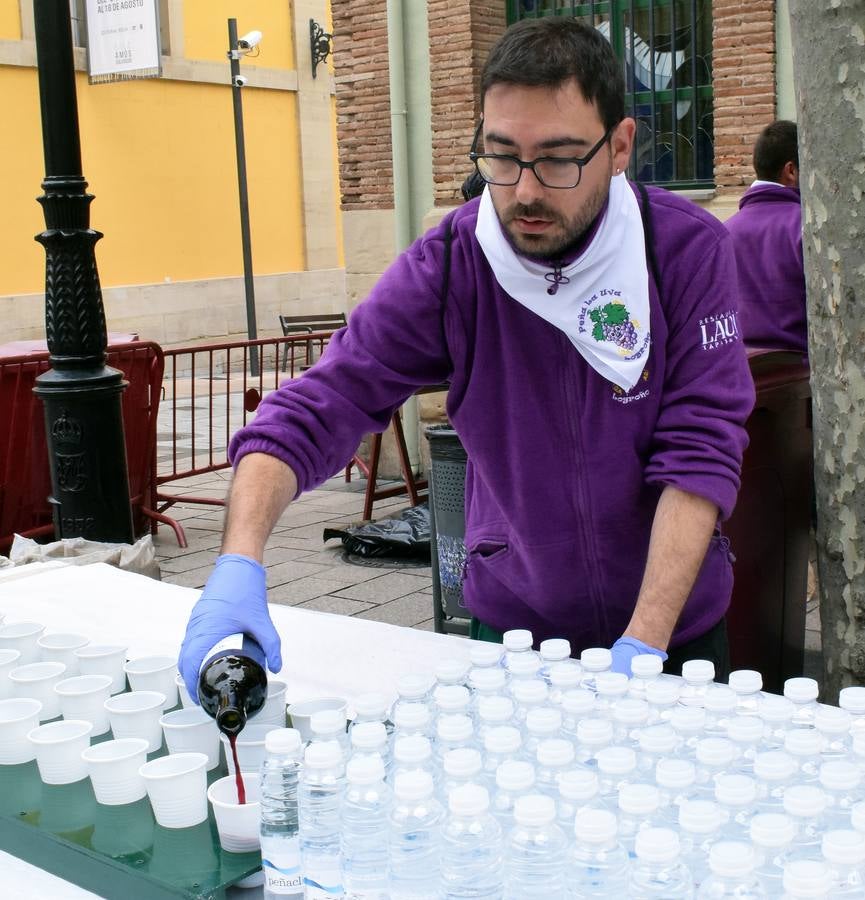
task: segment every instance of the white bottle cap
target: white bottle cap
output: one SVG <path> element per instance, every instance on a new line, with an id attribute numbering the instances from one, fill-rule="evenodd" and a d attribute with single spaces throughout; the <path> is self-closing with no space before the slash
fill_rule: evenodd
<path id="1" fill-rule="evenodd" d="M 746 807 L 754 803 L 756 799 L 756 783 L 753 778 L 743 775 L 733 774 L 719 776 L 715 783 L 715 798 L 719 804 L 737 807 Z"/>
<path id="2" fill-rule="evenodd" d="M 570 658 L 571 652 L 570 642 L 565 639 L 548 639 L 541 642 L 539 649 L 541 658 L 546 662 L 558 662 L 566 660 Z"/>
<path id="3" fill-rule="evenodd" d="M 660 793 L 656 786 L 645 783 L 628 783 L 621 786 L 618 792 L 618 806 L 621 811 L 630 815 L 648 815 L 654 813 L 660 807 Z"/>
<path id="4" fill-rule="evenodd" d="M 580 656 L 580 663 L 587 672 L 595 673 L 608 670 L 612 664 L 612 655 L 610 649 L 597 647 L 584 649 Z"/>
<path id="5" fill-rule="evenodd" d="M 514 820 L 518 825 L 530 827 L 542 827 L 550 824 L 555 820 L 556 814 L 555 803 L 551 797 L 537 794 L 531 794 L 516 799 L 514 806 Z"/>
<path id="6" fill-rule="evenodd" d="M 302 743 L 302 739 L 299 731 L 293 728 L 277 728 L 267 733 L 265 737 L 265 751 L 269 754 L 289 754 L 297 752 L 300 748 Z"/>
<path id="7" fill-rule="evenodd" d="M 640 725 L 646 722 L 649 716 L 649 708 L 648 703 L 644 700 L 633 698 L 621 698 L 612 705 L 612 717 L 615 722 L 624 725 Z"/>
<path id="8" fill-rule="evenodd" d="M 631 748 L 620 746 L 612 746 L 601 749 L 597 755 L 597 765 L 600 772 L 607 775 L 623 775 L 632 772 L 636 767 L 636 754 Z"/>
<path id="9" fill-rule="evenodd" d="M 759 718 L 768 723 L 773 724 L 783 724 L 789 721 L 795 712 L 795 704 L 787 698 L 774 695 L 764 695 L 758 701 L 757 709 Z"/>
<path id="10" fill-rule="evenodd" d="M 763 681 L 761 673 L 754 670 L 743 669 L 731 672 L 728 681 L 729 686 L 736 694 L 743 695 L 751 694 L 762 690 Z"/>
<path id="11" fill-rule="evenodd" d="M 720 827 L 722 819 L 721 811 L 715 802 L 704 800 L 692 800 L 681 804 L 679 808 L 678 823 L 681 829 L 698 834 L 711 834 Z"/>
<path id="12" fill-rule="evenodd" d="M 741 878 L 751 873 L 757 864 L 757 859 L 753 849 L 749 844 L 737 841 L 721 841 L 711 846 L 709 854 L 709 866 L 712 873 L 720 877 Z"/>
<path id="13" fill-rule="evenodd" d="M 484 736 L 484 748 L 487 753 L 501 754 L 518 752 L 522 744 L 522 736 L 517 728 L 510 726 L 498 726 L 488 730 Z"/>
<path id="14" fill-rule="evenodd" d="M 470 717 L 462 714 L 450 714 L 440 716 L 437 722 L 436 733 L 437 739 L 441 741 L 465 741 L 470 739 L 473 734 L 473 724 Z"/>
<path id="15" fill-rule="evenodd" d="M 448 805 L 450 812 L 454 815 L 464 817 L 472 817 L 481 815 L 486 812 L 489 806 L 489 795 L 486 788 L 473 783 L 469 783 L 451 790 L 448 797 Z"/>
<path id="16" fill-rule="evenodd" d="M 696 743 L 696 759 L 699 764 L 708 766 L 717 767 L 729 765 L 735 757 L 737 752 L 734 743 L 724 738 L 706 738 Z"/>
<path id="17" fill-rule="evenodd" d="M 563 691 L 578 687 L 583 675 L 582 671 L 579 665 L 571 662 L 557 662 L 550 666 L 549 673 L 550 684 L 554 687 Z"/>
<path id="18" fill-rule="evenodd" d="M 574 828 L 575 835 L 578 842 L 593 845 L 605 844 L 616 839 L 618 827 L 615 815 L 609 810 L 589 808 L 581 811 L 576 818 Z"/>
<path id="19" fill-rule="evenodd" d="M 420 735 L 412 735 L 403 737 L 397 737 L 394 744 L 394 758 L 396 762 L 406 765 L 420 764 L 431 758 L 431 743 L 427 737 Z"/>
<path id="20" fill-rule="evenodd" d="M 472 748 L 459 748 L 448 751 L 444 756 L 443 763 L 444 772 L 449 776 L 456 778 L 470 778 L 479 773 L 482 767 L 482 759 L 479 751 Z"/>
<path id="21" fill-rule="evenodd" d="M 646 687 L 646 698 L 650 705 L 666 707 L 674 704 L 678 701 L 680 693 L 680 681 L 668 680 L 657 680 L 649 682 Z"/>
<path id="22" fill-rule="evenodd" d="M 455 684 L 453 685 L 464 683 L 469 671 L 469 663 L 463 659 L 449 658 L 440 661 L 436 666 L 435 671 L 436 679 L 442 684 L 448 685 Z"/>
<path id="23" fill-rule="evenodd" d="M 492 692 L 504 690 L 507 679 L 507 674 L 503 668 L 481 668 L 472 670 L 469 678 L 472 689 L 479 691 Z"/>
<path id="24" fill-rule="evenodd" d="M 568 715 L 575 716 L 589 715 L 593 711 L 595 703 L 595 696 L 591 691 L 584 689 L 576 689 L 567 691 L 562 695 L 561 702 L 562 708 Z"/>
<path id="25" fill-rule="evenodd" d="M 658 755 L 670 755 L 675 749 L 679 740 L 674 729 L 668 725 L 653 725 L 642 730 L 639 736 L 639 747 L 642 752 Z"/>
<path id="26" fill-rule="evenodd" d="M 852 763 L 842 760 L 833 760 L 824 763 L 820 766 L 819 775 L 820 784 L 827 790 L 840 791 L 857 789 L 861 781 L 861 773 L 857 766 Z"/>
<path id="27" fill-rule="evenodd" d="M 484 667 L 497 666 L 500 662 L 504 653 L 504 648 L 500 644 L 484 641 L 470 642 L 469 653 L 470 661 L 473 666 Z"/>
<path id="28" fill-rule="evenodd" d="M 396 685 L 397 691 L 401 699 L 408 700 L 419 700 L 424 698 L 429 694 L 433 687 L 434 683 L 433 679 L 428 675 L 417 673 L 411 673 L 400 676 L 397 680 Z"/>
<path id="29" fill-rule="evenodd" d="M 786 733 L 784 741 L 784 750 L 794 756 L 801 757 L 808 757 L 817 756 L 821 751 L 824 739 L 816 729 L 808 728 L 794 728 Z"/>
<path id="30" fill-rule="evenodd" d="M 657 782 L 661 787 L 674 790 L 688 787 L 696 781 L 696 767 L 690 760 L 675 758 L 664 758 L 659 760 L 655 768 L 655 777 Z"/>
<path id="31" fill-rule="evenodd" d="M 694 706 L 684 706 L 673 709 L 669 720 L 671 725 L 677 733 L 688 735 L 702 733 L 705 727 L 706 713 L 705 708 Z"/>
<path id="32" fill-rule="evenodd" d="M 331 710 L 323 710 L 313 713 L 310 719 L 310 728 L 313 734 L 319 735 L 323 734 L 326 735 L 345 731 L 346 721 L 346 715 L 338 710 L 329 709 Z"/>
<path id="33" fill-rule="evenodd" d="M 562 715 L 560 710 L 550 707 L 536 707 L 529 710 L 526 716 L 526 730 L 533 735 L 542 736 L 548 736 L 554 734 L 560 730 L 562 726 Z"/>
<path id="34" fill-rule="evenodd" d="M 814 717 L 814 727 L 824 735 L 846 735 L 849 731 L 853 716 L 847 711 L 834 706 L 818 705 Z M 854 744 L 856 736 L 854 734 Z"/>
<path id="35" fill-rule="evenodd" d="M 387 714 L 389 706 L 387 698 L 384 694 L 377 692 L 367 692 L 359 695 L 354 699 L 353 704 L 356 715 L 367 717 L 379 717 L 384 718 Z"/>
<path id="36" fill-rule="evenodd" d="M 318 769 L 323 769 L 340 766 L 342 762 L 342 749 L 337 741 L 324 741 L 307 744 L 304 756 L 304 763 L 307 768 Z"/>
<path id="37" fill-rule="evenodd" d="M 453 685 L 444 685 L 437 688 L 434 693 L 435 703 L 438 709 L 444 713 L 459 712 L 468 708 L 470 704 L 471 696 L 467 688 L 461 685 L 451 684 Z"/>
<path id="38" fill-rule="evenodd" d="M 854 804 L 851 808 L 851 824 L 856 831 L 861 833 L 865 832 L 865 801 Z"/>
<path id="39" fill-rule="evenodd" d="M 515 708 L 513 702 L 509 697 L 501 696 L 483 696 L 479 698 L 477 710 L 479 718 L 486 724 L 505 723 L 510 721 L 513 717 Z"/>
<path id="40" fill-rule="evenodd" d="M 346 778 L 349 783 L 359 785 L 367 785 L 383 781 L 385 774 L 385 769 L 381 758 L 377 753 L 351 758 L 348 763 L 346 769 Z"/>
<path id="41" fill-rule="evenodd" d="M 589 747 L 598 747 L 611 743 L 613 736 L 613 729 L 612 722 L 606 719 L 596 718 L 583 718 L 577 724 L 577 738 L 580 743 Z"/>
<path id="42" fill-rule="evenodd" d="M 729 712 L 736 708 L 738 702 L 736 693 L 730 688 L 724 685 L 713 685 L 708 689 L 703 698 L 703 704 L 705 709 L 709 712 L 717 714 Z"/>
<path id="43" fill-rule="evenodd" d="M 663 671 L 663 659 L 655 654 L 640 654 L 632 658 L 631 663 L 631 670 L 634 677 L 648 680 L 656 677 Z"/>
<path id="44" fill-rule="evenodd" d="M 418 703 L 407 703 L 397 706 L 394 715 L 394 724 L 397 729 L 423 729 L 429 726 L 431 716 L 430 711 L 424 704 Z"/>
<path id="45" fill-rule="evenodd" d="M 531 649 L 533 641 L 533 637 L 531 631 L 523 629 L 515 629 L 504 632 L 502 639 L 502 643 L 506 651 L 517 652 Z"/>
<path id="46" fill-rule="evenodd" d="M 539 680 L 522 680 L 513 682 L 511 687 L 513 696 L 517 703 L 523 705 L 541 704 L 547 699 L 548 693 L 548 688 L 545 681 Z"/>
<path id="47" fill-rule="evenodd" d="M 860 715 L 865 714 L 865 687 L 855 686 L 842 688 L 839 694 L 838 706 L 854 715 Z"/>
<path id="48" fill-rule="evenodd" d="M 575 802 L 585 802 L 595 797 L 599 791 L 599 780 L 596 772 L 587 768 L 575 768 L 561 774 L 558 779 L 559 794 L 563 798 Z M 865 812 L 865 803 L 863 803 L 863 812 Z"/>
<path id="49" fill-rule="evenodd" d="M 534 766 L 529 762 L 517 760 L 510 760 L 498 765 L 495 776 L 496 785 L 499 789 L 512 792 L 517 791 L 527 791 L 532 788 L 535 782 L 535 773 Z"/>
<path id="50" fill-rule="evenodd" d="M 595 685 L 598 694 L 605 697 L 622 697 L 627 694 L 630 682 L 629 677 L 623 673 L 608 671 L 597 673 L 595 680 Z"/>
<path id="51" fill-rule="evenodd" d="M 379 722 L 360 723 L 351 729 L 351 747 L 361 750 L 375 750 L 387 743 L 387 732 L 383 723 Z"/>
<path id="52" fill-rule="evenodd" d="M 558 767 L 568 765 L 575 760 L 575 752 L 573 744 L 569 740 L 553 738 L 541 741 L 538 745 L 536 753 L 538 764 L 545 767 Z"/>
<path id="53" fill-rule="evenodd" d="M 786 814 L 797 818 L 812 818 L 823 813 L 826 806 L 826 797 L 822 790 L 814 786 L 797 784 L 789 787 L 785 790 L 783 798 L 783 807 Z"/>
<path id="54" fill-rule="evenodd" d="M 805 860 L 788 861 L 784 866 L 782 884 L 787 896 L 793 898 L 825 898 L 831 888 L 831 873 L 824 863 L 816 860 Z"/>
<path id="55" fill-rule="evenodd" d="M 777 848 L 785 846 L 793 841 L 796 834 L 796 825 L 789 816 L 778 813 L 763 813 L 752 817 L 749 828 L 751 840 L 762 848 Z"/>
<path id="56" fill-rule="evenodd" d="M 727 737 L 734 742 L 753 746 L 760 742 L 764 734 L 764 724 L 758 716 L 735 716 L 728 721 L 727 728 Z"/>
<path id="57" fill-rule="evenodd" d="M 693 685 L 706 685 L 712 682 L 715 676 L 715 667 L 713 662 L 709 660 L 696 659 L 692 659 L 684 662 L 682 666 L 682 676 L 685 681 Z"/>
<path id="58" fill-rule="evenodd" d="M 509 660 L 507 668 L 513 678 L 520 678 L 529 679 L 536 675 L 539 671 L 542 665 L 540 658 L 535 653 L 519 653 Z"/>
<path id="59" fill-rule="evenodd" d="M 421 770 L 398 773 L 395 778 L 394 791 L 396 798 L 403 801 L 414 801 L 426 799 L 432 795 L 434 786 L 432 776 L 428 772 Z"/>
<path id="60" fill-rule="evenodd" d="M 648 828 L 637 832 L 635 844 L 635 852 L 638 859 L 645 862 L 662 864 L 675 861 L 679 855 L 679 838 L 675 831 L 665 828 Z"/>
<path id="61" fill-rule="evenodd" d="M 754 758 L 754 772 L 757 778 L 761 780 L 773 782 L 785 781 L 793 778 L 798 769 L 797 761 L 784 751 L 767 751 L 757 754 Z"/>
<path id="62" fill-rule="evenodd" d="M 836 865 L 861 867 L 865 861 L 865 842 L 861 833 L 848 829 L 831 830 L 824 834 L 822 840 L 822 853 L 824 858 L 828 863 Z"/>
<path id="63" fill-rule="evenodd" d="M 817 681 L 811 678 L 803 677 L 795 677 L 785 680 L 783 688 L 783 695 L 795 703 L 808 703 L 816 700 L 819 694 L 819 686 Z"/>

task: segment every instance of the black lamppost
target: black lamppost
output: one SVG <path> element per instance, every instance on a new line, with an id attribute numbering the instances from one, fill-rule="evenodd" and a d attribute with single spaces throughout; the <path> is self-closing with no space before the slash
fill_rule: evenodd
<path id="1" fill-rule="evenodd" d="M 57 539 L 80 536 L 93 540 L 130 543 L 134 541 L 120 397 L 126 386 L 121 372 L 106 366 L 106 325 L 94 249 L 102 234 L 90 228 L 89 207 L 94 197 L 88 193 L 82 171 L 69 5 L 65 0 L 34 0 L 34 16 L 46 178 L 42 183 L 44 194 L 40 199 L 47 229 L 36 237 L 46 251 L 46 334 L 52 368 L 37 378 L 35 392 L 43 402 L 52 485 L 51 503 Z"/>

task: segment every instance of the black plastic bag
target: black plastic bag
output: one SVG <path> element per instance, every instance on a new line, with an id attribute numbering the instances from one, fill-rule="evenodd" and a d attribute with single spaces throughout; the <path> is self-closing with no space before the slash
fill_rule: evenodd
<path id="1" fill-rule="evenodd" d="M 430 513 L 427 503 L 404 510 L 397 518 L 387 518 L 344 529 L 325 528 L 323 535 L 324 541 L 339 538 L 348 553 L 365 558 L 389 557 L 394 558 L 413 558 L 429 562 L 431 558 L 430 539 Z"/>

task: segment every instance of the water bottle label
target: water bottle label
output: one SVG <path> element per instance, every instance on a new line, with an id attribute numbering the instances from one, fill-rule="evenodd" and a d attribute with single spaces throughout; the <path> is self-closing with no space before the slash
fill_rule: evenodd
<path id="1" fill-rule="evenodd" d="M 243 633 L 237 633 L 232 635 L 227 636 L 212 647 L 205 653 L 199 672 L 209 663 L 214 656 L 222 655 L 228 651 L 238 652 L 242 648 L 244 637 Z"/>
<path id="2" fill-rule="evenodd" d="M 265 889 L 273 895 L 298 896 L 303 893 L 303 880 L 301 870 L 299 842 L 297 837 L 290 838 L 261 836 L 262 867 L 265 878 Z"/>
<path id="3" fill-rule="evenodd" d="M 304 894 L 305 900 L 332 900 L 344 897 L 344 893 L 338 857 L 331 861 L 327 860 L 316 860 L 317 865 L 311 866 L 307 865 L 303 878 Z"/>

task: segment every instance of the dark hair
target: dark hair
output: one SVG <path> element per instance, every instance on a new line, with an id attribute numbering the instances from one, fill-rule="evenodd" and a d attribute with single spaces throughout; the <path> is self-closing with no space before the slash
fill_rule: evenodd
<path id="1" fill-rule="evenodd" d="M 525 19 L 511 26 L 493 48 L 483 69 L 480 85 L 482 99 L 493 85 L 500 83 L 528 86 L 556 87 L 574 78 L 585 100 L 596 105 L 605 129 L 610 129 L 625 117 L 624 80 L 622 67 L 607 39 L 596 29 L 569 17 L 547 17 L 538 19 Z"/>
<path id="2" fill-rule="evenodd" d="M 798 151 L 797 126 L 795 122 L 784 120 L 777 120 L 764 128 L 754 145 L 753 164 L 758 179 L 768 181 L 778 181 L 786 164 L 792 161 L 798 169 Z"/>

